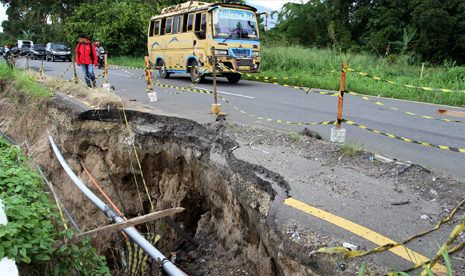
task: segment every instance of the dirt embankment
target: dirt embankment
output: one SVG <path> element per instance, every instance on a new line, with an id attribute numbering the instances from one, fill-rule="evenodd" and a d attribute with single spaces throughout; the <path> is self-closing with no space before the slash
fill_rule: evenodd
<path id="1" fill-rule="evenodd" d="M 21 144 L 23 149 L 43 170 L 63 203 L 81 229 L 93 229 L 108 224 L 108 220 L 100 210 L 87 199 L 70 180 L 54 155 L 48 139 L 49 132 L 71 168 L 96 195 L 103 198 L 83 168 L 88 168 L 92 176 L 128 219 L 157 210 L 161 210 L 173 207 L 184 207 L 185 211 L 174 216 L 173 220 L 201 243 L 200 248 L 193 248 L 186 243 L 182 243 L 178 252 L 177 262 L 191 275 L 231 274 L 238 275 L 317 275 L 307 266 L 301 264 L 288 255 L 287 243 L 282 241 L 282 234 L 272 229 L 265 223 L 271 204 L 277 193 L 271 185 L 278 185 L 281 192 L 289 189 L 288 185 L 281 176 L 256 165 L 236 159 L 230 149 L 236 145 L 232 139 L 224 138 L 218 130 L 205 127 L 188 120 L 143 113 L 137 111 L 112 109 L 82 111 L 83 107 L 64 96 L 59 96 L 51 100 L 31 101 L 26 94 L 14 92 L 3 82 L 0 100 L 2 129 L 9 137 Z M 114 275 L 118 275 L 121 268 L 115 243 L 114 235 L 94 239 L 93 244 L 101 254 L 106 254 Z M 169 256 L 166 248 L 180 237 L 173 229 L 161 221 L 137 226 L 139 231 L 163 234 L 163 240 L 157 245 Z M 130 124 L 123 123 L 125 115 Z M 188 251 L 192 251 L 189 260 L 186 255 Z M 25 146 L 26 139 L 29 149 Z"/>
<path id="2" fill-rule="evenodd" d="M 290 194 L 290 181 L 308 183 L 315 187 L 315 196 L 333 194 L 340 198 L 359 199 L 365 187 L 356 187 L 357 178 L 370 178 L 373 184 L 382 179 L 400 193 L 416 194 L 424 201 L 433 201 L 442 209 L 452 207 L 463 198 L 463 185 L 450 178 L 438 175 L 418 165 L 374 162 L 365 157 L 374 155 L 366 152 L 356 157 L 346 157 L 338 151 L 337 146 L 308 136 L 290 135 L 283 132 L 250 126 L 240 126 L 220 121 L 204 125 L 188 120 L 145 113 L 135 110 L 124 111 L 117 109 L 91 110 L 73 99 L 62 95 L 51 100 L 33 101 L 25 94 L 13 92 L 7 83 L 2 83 L 0 89 L 0 121 L 2 130 L 24 147 L 25 138 L 29 146 L 28 155 L 41 166 L 76 223 L 83 229 L 93 229 L 108 224 L 108 220 L 76 187 L 65 173 L 52 151 L 48 138 L 48 130 L 71 168 L 94 193 L 103 198 L 84 170 L 84 165 L 105 192 L 128 218 L 173 207 L 184 207 L 186 211 L 172 216 L 174 220 L 200 243 L 201 247 L 194 247 L 187 242 L 178 243 L 180 236 L 163 221 L 139 225 L 138 231 L 163 234 L 163 239 L 155 246 L 167 255 L 176 250 L 176 263 L 190 275 L 357 275 L 360 267 L 359 260 L 343 260 L 341 256 L 316 255 L 310 259 L 309 252 L 325 246 L 341 246 L 340 240 L 323 232 L 312 231 L 295 223 L 281 225 L 274 223 L 278 205 Z M 96 238 L 93 243 L 100 254 L 105 254 L 114 275 L 120 275 L 121 268 L 114 236 Z M 370 259 L 365 259 L 371 276 L 388 271 L 381 267 Z M 318 162 L 311 174 L 299 167 L 303 160 Z M 333 171 L 350 170 L 351 179 L 332 175 Z M 270 152 L 266 159 L 254 146 L 265 146 Z M 436 222 L 447 215 L 439 212 L 428 216 Z"/>

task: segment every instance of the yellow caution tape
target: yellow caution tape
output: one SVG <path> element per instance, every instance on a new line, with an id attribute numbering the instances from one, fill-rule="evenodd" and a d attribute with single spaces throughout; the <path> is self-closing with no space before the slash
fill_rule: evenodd
<path id="1" fill-rule="evenodd" d="M 240 109 L 232 105 L 231 103 L 221 96 L 218 95 L 219 99 L 220 98 L 235 109 L 243 113 L 261 120 L 266 120 L 266 121 L 282 123 L 291 124 L 296 124 L 300 126 L 303 125 L 327 125 L 334 124 L 337 122 L 335 121 L 329 121 L 313 123 L 300 123 L 288 121 L 272 119 L 261 117 L 251 114 L 247 113 L 247 112 Z"/>
<path id="2" fill-rule="evenodd" d="M 345 92 L 348 94 L 354 95 L 366 100 L 373 102 L 377 104 L 397 111 L 402 112 L 409 115 L 418 116 L 423 118 L 436 120 L 450 122 L 454 122 L 465 123 L 465 121 L 452 120 L 448 119 L 441 119 L 429 116 L 419 115 L 414 113 L 401 110 L 384 104 L 378 101 L 371 99 L 366 96 L 353 92 Z"/>
<path id="3" fill-rule="evenodd" d="M 275 79 L 279 79 L 277 78 L 272 78 L 266 77 L 265 82 L 290 88 L 292 88 L 305 91 L 306 93 L 310 92 L 319 94 L 335 96 L 338 96 L 338 93 L 334 92 L 320 92 L 314 91 L 310 88 L 295 86 L 285 84 L 281 84 L 277 82 L 272 82 L 269 80 Z M 254 76 L 236 71 L 225 66 L 220 64 L 223 70 L 226 70 L 231 72 L 249 76 L 254 78 Z M 326 73 L 328 73 L 335 72 L 339 70 L 334 70 L 332 71 Z M 285 79 L 292 79 L 290 78 L 282 78 Z M 319 73 L 322 74 L 326 74 L 324 73 Z M 318 75 L 320 74 L 315 74 Z M 313 75 L 308 75 L 311 76 Z"/>
<path id="4" fill-rule="evenodd" d="M 365 73 L 354 70 L 349 68 L 347 71 L 354 72 L 362 76 L 363 76 L 375 79 L 381 81 L 387 82 L 393 84 L 400 85 L 411 88 L 420 89 L 431 91 L 450 92 L 465 92 L 465 90 L 456 90 L 444 89 L 425 87 L 417 86 L 405 84 L 403 84 L 387 80 L 377 77 L 372 76 Z"/>
<path id="5" fill-rule="evenodd" d="M 431 144 L 423 142 L 421 142 L 409 139 L 394 135 L 386 133 L 371 129 L 367 127 L 357 124 L 354 122 L 343 119 L 342 122 L 362 128 L 385 136 L 408 142 L 422 145 L 432 147 L 448 150 L 456 152 L 460 152 L 465 153 L 465 149 L 458 148 L 445 146 Z"/>
<path id="6" fill-rule="evenodd" d="M 142 275 L 148 258 L 148 254 L 136 243 L 130 239 L 126 240 L 128 252 L 128 265 L 127 263 L 128 275 L 131 276 Z M 162 237 L 157 234 L 147 233 L 142 235 L 150 244 L 154 245 Z"/>

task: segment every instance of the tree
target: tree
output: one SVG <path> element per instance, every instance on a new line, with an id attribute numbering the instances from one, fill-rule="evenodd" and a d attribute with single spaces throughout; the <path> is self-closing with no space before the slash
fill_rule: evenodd
<path id="1" fill-rule="evenodd" d="M 147 47 L 147 31 L 149 22 L 152 15 L 153 6 L 146 4 L 140 4 L 124 2 L 116 3 L 100 2 L 97 4 L 91 5 L 87 4 L 83 4 L 75 10 L 75 15 L 65 20 L 64 28 L 68 41 L 73 41 L 77 42 L 77 35 L 84 32 L 91 41 L 100 40 L 107 51 L 114 55 L 132 55 L 139 56 L 145 54 Z"/>

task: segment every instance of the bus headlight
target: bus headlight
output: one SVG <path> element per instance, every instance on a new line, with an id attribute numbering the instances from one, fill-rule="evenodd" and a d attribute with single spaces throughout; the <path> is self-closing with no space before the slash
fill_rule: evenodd
<path id="1" fill-rule="evenodd" d="M 259 51 L 252 51 L 252 55 L 250 56 L 255 57 L 259 57 Z"/>
<path id="2" fill-rule="evenodd" d="M 228 50 L 216 50 L 215 53 L 215 55 L 228 55 Z"/>

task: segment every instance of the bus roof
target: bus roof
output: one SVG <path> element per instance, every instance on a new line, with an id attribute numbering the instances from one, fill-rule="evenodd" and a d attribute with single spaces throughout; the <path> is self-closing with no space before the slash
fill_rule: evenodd
<path id="1" fill-rule="evenodd" d="M 195 1 L 191 1 L 183 3 L 164 8 L 162 10 L 161 14 L 156 16 L 152 17 L 152 19 L 158 17 L 164 17 L 168 15 L 174 15 L 189 12 L 193 12 L 199 10 L 204 10 L 212 8 L 216 6 L 227 7 L 233 7 L 238 8 L 238 7 L 256 12 L 257 10 L 256 8 L 251 6 L 239 4 L 214 3 L 201 2 Z"/>

